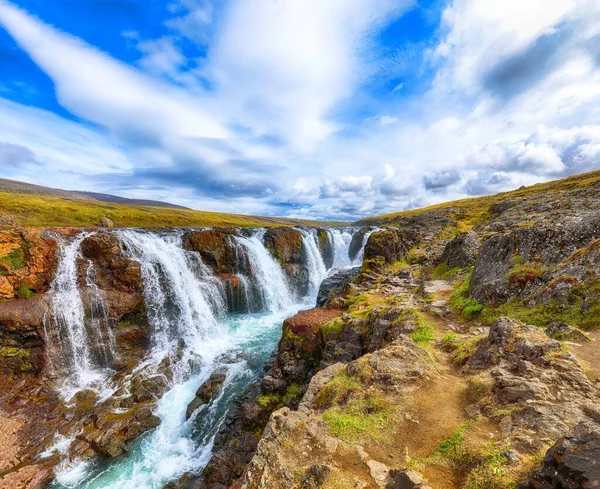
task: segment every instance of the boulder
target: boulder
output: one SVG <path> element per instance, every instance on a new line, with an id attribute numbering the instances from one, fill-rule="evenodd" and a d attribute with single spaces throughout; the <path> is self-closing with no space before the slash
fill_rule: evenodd
<path id="1" fill-rule="evenodd" d="M 378 256 L 382 256 L 387 264 L 392 264 L 405 258 L 409 250 L 419 244 L 420 236 L 417 232 L 411 229 L 402 229 L 390 228 L 385 230 L 374 232 L 369 238 L 365 246 L 364 255 L 364 260 L 370 260 Z"/>
<path id="2" fill-rule="evenodd" d="M 518 489 L 548 489 L 557 488 L 584 489 L 600 487 L 600 426 L 591 427 L 583 424 L 576 427 L 573 432 L 562 438 L 552 447 L 547 452 L 541 467 L 532 473 L 529 481 L 520 485 Z"/>
<path id="3" fill-rule="evenodd" d="M 515 241 L 512 236 L 502 235 L 497 235 L 490 238 L 484 242 L 475 263 L 471 278 L 470 295 L 477 300 L 481 302 L 499 302 L 507 298 L 509 286 L 507 278 L 510 268 L 511 261 L 515 248 Z"/>
<path id="4" fill-rule="evenodd" d="M 184 248 L 190 251 L 194 251 L 200 254 L 202 261 L 216 273 L 236 273 L 234 262 L 234 243 L 232 243 L 231 236 L 238 234 L 236 229 L 217 228 L 213 229 L 198 231 L 193 231 L 186 234 L 183 241 Z"/>
<path id="5" fill-rule="evenodd" d="M 340 293 L 345 286 L 360 272 L 360 267 L 354 267 L 356 268 L 343 269 L 328 277 L 321 283 L 317 298 L 317 306 L 320 307 L 324 306 L 332 295 L 336 295 Z"/>
<path id="6" fill-rule="evenodd" d="M 430 489 L 425 479 L 420 473 L 409 469 L 404 470 L 391 470 L 389 473 L 389 481 L 385 489 Z"/>
<path id="7" fill-rule="evenodd" d="M 112 220 L 106 217 L 102 217 L 100 220 L 100 223 L 101 227 L 106 228 L 113 228 L 114 226 L 114 224 Z"/>
<path id="8" fill-rule="evenodd" d="M 195 411 L 199 409 L 200 407 L 209 403 L 218 395 L 227 377 L 227 371 L 225 368 L 221 368 L 212 373 L 208 380 L 201 385 L 196 392 L 194 399 L 188 404 L 186 411 L 186 419 L 189 419 Z"/>
<path id="9" fill-rule="evenodd" d="M 443 251 L 440 262 L 447 264 L 448 268 L 464 268 L 473 265 L 479 248 L 479 240 L 476 233 L 471 231 L 465 233 L 461 233 L 448 242 Z"/>

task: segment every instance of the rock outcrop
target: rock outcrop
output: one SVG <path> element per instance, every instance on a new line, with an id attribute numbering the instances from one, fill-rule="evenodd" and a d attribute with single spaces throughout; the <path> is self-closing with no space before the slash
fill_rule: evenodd
<path id="1" fill-rule="evenodd" d="M 561 488 L 584 489 L 600 487 L 600 430 L 598 426 L 591 426 L 582 423 L 570 433 L 558 441 L 546 454 L 543 461 L 542 467 L 533 472 L 528 482 L 520 485 L 518 489 L 546 489 Z"/>
<path id="2" fill-rule="evenodd" d="M 446 263 L 449 269 L 456 268 L 464 268 L 473 265 L 479 250 L 479 239 L 476 233 L 471 231 L 465 233 L 461 233 L 454 238 L 445 246 L 445 248 L 439 262 Z"/>

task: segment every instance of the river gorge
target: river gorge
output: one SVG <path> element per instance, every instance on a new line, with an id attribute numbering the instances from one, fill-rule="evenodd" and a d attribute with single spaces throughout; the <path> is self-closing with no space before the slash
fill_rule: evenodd
<path id="1" fill-rule="evenodd" d="M 56 241 L 56 270 L 47 292 L 38 298 L 47 308 L 42 317 L 42 356 L 39 360 L 39 377 L 50 380 L 66 413 L 84 408 L 93 414 L 91 420 L 75 420 L 68 414 L 54 424 L 57 432 L 43 441 L 48 445 L 37 457 L 52 470 L 47 475 L 53 488 L 160 488 L 185 473 L 199 473 L 210 459 L 215 436 L 224 421 L 232 400 L 257 379 L 278 344 L 283 320 L 301 310 L 314 307 L 321 282 L 341 270 L 360 265 L 364 246 L 369 234 L 358 228 L 304 229 L 278 228 L 274 229 L 181 229 L 172 231 L 106 230 L 95 232 L 46 232 L 44 239 Z M 217 397 L 193 410 L 188 407 L 197 389 L 217 372 L 223 378 Z M 115 420 L 120 421 L 112 432 L 110 426 Z"/>

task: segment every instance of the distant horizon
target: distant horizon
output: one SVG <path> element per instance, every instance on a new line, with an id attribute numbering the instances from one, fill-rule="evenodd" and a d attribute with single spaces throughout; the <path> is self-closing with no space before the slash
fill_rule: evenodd
<path id="1" fill-rule="evenodd" d="M 376 3 L 365 0 L 194 0 L 150 1 L 0 0 L 0 177 L 65 190 L 102 193 L 132 199 L 155 200 L 203 211 L 343 222 L 460 199 L 498 193 L 600 168 L 600 26 L 600 5 L 590 0 L 569 0 L 491 3 L 485 0 L 384 0 Z"/>

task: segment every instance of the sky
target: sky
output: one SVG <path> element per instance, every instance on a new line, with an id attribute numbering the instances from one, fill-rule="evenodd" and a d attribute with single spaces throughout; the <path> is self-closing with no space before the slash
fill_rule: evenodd
<path id="1" fill-rule="evenodd" d="M 66 189 L 106 192 L 132 198 L 159 199 L 198 209 L 251 214 L 352 221 L 362 217 L 413 208 L 459 198 L 489 194 L 600 168 L 600 1 L 591 0 L 219 0 L 0 0 L 0 177 Z"/>

